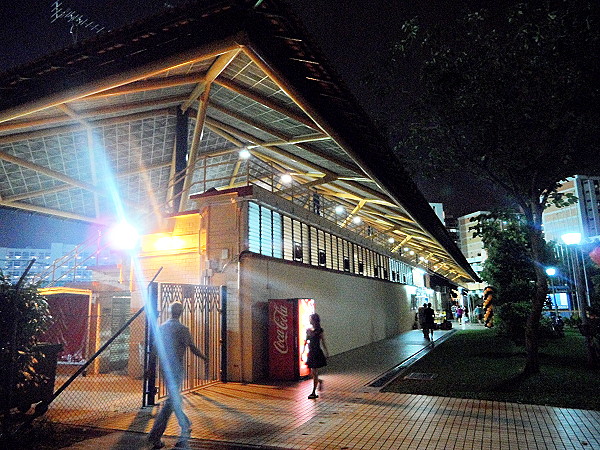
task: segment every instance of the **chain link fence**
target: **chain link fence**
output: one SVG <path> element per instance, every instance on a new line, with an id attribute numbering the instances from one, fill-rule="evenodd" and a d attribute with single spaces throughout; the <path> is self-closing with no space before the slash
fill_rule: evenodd
<path id="1" fill-rule="evenodd" d="M 142 406 L 143 394 L 143 376 L 146 320 L 144 312 L 140 310 L 136 314 L 127 316 L 118 311 L 102 314 L 93 314 L 88 317 L 90 346 L 99 347 L 95 355 L 90 355 L 90 359 L 79 361 L 64 359 L 64 355 L 58 363 L 54 399 L 50 404 L 47 417 L 53 421 L 73 425 L 100 425 L 102 421 L 126 412 L 136 411 Z"/>
<path id="2" fill-rule="evenodd" d="M 152 327 L 148 328 L 145 308 L 131 314 L 130 297 L 122 294 L 106 295 L 104 300 L 89 305 L 90 314 L 86 316 L 79 311 L 89 302 L 85 293 L 61 292 L 55 302 L 56 325 L 47 335 L 48 341 L 62 344 L 64 350 L 59 356 L 54 394 L 51 398 L 46 416 L 52 421 L 70 425 L 107 426 L 126 412 L 137 414 L 142 406 L 154 405 L 155 401 L 166 395 L 166 390 L 156 363 L 148 364 L 152 353 L 149 338 L 152 334 Z M 190 391 L 226 378 L 226 346 L 224 334 L 226 294 L 225 287 L 162 283 L 151 283 L 149 302 L 151 309 L 158 313 L 153 320 L 159 325 L 168 319 L 168 304 L 179 300 L 184 306 L 183 323 L 190 328 L 194 342 L 208 357 L 207 363 L 186 357 L 187 376 L 183 391 Z"/>

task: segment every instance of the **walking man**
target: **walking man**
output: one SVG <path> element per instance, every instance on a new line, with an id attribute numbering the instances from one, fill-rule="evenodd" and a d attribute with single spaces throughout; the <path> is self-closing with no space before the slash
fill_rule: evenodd
<path id="1" fill-rule="evenodd" d="M 431 341 L 431 345 L 434 346 L 433 339 L 433 334 L 435 327 L 435 313 L 431 306 L 433 305 L 430 303 L 428 303 L 424 311 L 425 317 L 425 325 L 427 332 L 426 338 Z"/>
<path id="2" fill-rule="evenodd" d="M 176 446 L 185 448 L 191 432 L 191 423 L 183 410 L 182 398 L 180 393 L 185 373 L 183 361 L 186 350 L 190 349 L 192 353 L 206 361 L 207 357 L 194 345 L 189 329 L 179 321 L 184 308 L 180 302 L 174 302 L 170 306 L 171 319 L 160 326 L 157 332 L 155 347 L 158 351 L 161 373 L 166 381 L 169 396 L 156 417 L 154 424 L 148 436 L 148 440 L 153 449 L 160 449 L 166 445 L 161 440 L 171 414 L 175 412 L 181 431 L 181 437 Z"/>

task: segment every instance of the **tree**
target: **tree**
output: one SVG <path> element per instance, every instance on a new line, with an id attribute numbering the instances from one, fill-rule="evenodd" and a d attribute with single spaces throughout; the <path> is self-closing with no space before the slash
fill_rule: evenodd
<path id="1" fill-rule="evenodd" d="M 535 278 L 535 270 L 527 237 L 527 226 L 521 216 L 511 212 L 497 212 L 491 214 L 481 215 L 477 217 L 474 227 L 475 235 L 482 238 L 484 247 L 487 251 L 487 258 L 484 263 L 480 278 L 496 288 L 495 304 L 499 305 L 510 302 L 526 301 L 531 302 L 535 294 L 534 286 Z M 544 264 L 548 266 L 550 256 L 547 252 Z"/>
<path id="2" fill-rule="evenodd" d="M 558 204 L 569 201 L 556 192 L 561 182 L 573 174 L 600 174 L 599 141 L 599 99 L 600 3 L 593 0 L 552 0 L 526 2 L 506 7 L 499 5 L 493 13 L 483 11 L 471 12 L 445 26 L 435 25 L 427 29 L 421 28 L 417 19 L 404 23 L 392 58 L 398 70 L 408 64 L 417 72 L 419 81 L 407 120 L 397 132 L 400 137 L 396 150 L 411 168 L 434 175 L 447 170 L 457 170 L 479 183 L 487 183 L 506 194 L 523 215 L 527 229 L 527 238 L 533 260 L 538 263 L 544 259 L 544 241 L 541 227 L 543 209 L 552 202 Z M 543 264 L 534 265 L 535 293 L 526 328 L 526 373 L 539 372 L 538 345 L 539 322 L 547 293 L 547 282 Z"/>

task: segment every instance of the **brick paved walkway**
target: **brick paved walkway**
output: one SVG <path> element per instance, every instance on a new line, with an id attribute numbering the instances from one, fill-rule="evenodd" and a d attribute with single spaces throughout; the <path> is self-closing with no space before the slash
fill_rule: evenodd
<path id="1" fill-rule="evenodd" d="M 588 449 L 600 449 L 600 412 L 530 405 L 379 392 L 380 388 L 367 386 L 415 354 L 421 355 L 430 350 L 419 331 L 411 331 L 391 339 L 333 357 L 323 374 L 324 386 L 318 400 L 307 400 L 311 387 L 311 381 L 270 384 L 249 384 L 231 383 L 214 385 L 187 396 L 185 409 L 193 423 L 191 449 L 270 448 L 301 449 Z M 144 448 L 145 434 L 150 429 L 156 409 L 147 408 L 96 425 L 121 431 L 74 445 L 70 449 L 121 449 Z M 178 428 L 174 417 L 167 428 L 165 440 L 171 446 L 175 444 Z M 449 337 L 448 332 L 439 331 L 435 337 L 441 340 Z"/>

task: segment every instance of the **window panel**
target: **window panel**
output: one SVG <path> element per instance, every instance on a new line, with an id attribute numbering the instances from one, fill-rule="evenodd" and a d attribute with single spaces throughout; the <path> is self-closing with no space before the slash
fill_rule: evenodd
<path id="1" fill-rule="evenodd" d="M 394 259 L 362 246 L 316 228 L 249 201 L 248 208 L 248 247 L 249 251 L 287 260 L 296 261 L 331 269 L 355 273 L 363 276 L 389 280 L 393 282 L 412 284 L 412 268 L 402 261 Z"/>
<path id="2" fill-rule="evenodd" d="M 320 244 L 318 236 L 318 232 L 316 228 L 310 226 L 310 243 L 311 259 L 312 265 L 316 265 L 319 260 L 319 254 Z"/>
<path id="3" fill-rule="evenodd" d="M 301 241 L 302 245 L 303 252 L 304 258 L 304 262 L 311 265 L 312 261 L 310 247 L 310 228 L 307 224 L 301 223 L 302 237 Z"/>
<path id="4" fill-rule="evenodd" d="M 272 213 L 268 208 L 261 207 L 261 215 L 260 213 L 261 221 L 260 246 L 261 254 L 268 256 L 272 256 L 273 241 L 272 230 Z"/>
<path id="5" fill-rule="evenodd" d="M 283 224 L 284 242 L 283 255 L 284 259 L 291 261 L 293 260 L 293 232 L 292 219 L 286 216 L 282 216 Z"/>
<path id="6" fill-rule="evenodd" d="M 260 253 L 260 206 L 254 203 L 248 203 L 248 250 L 255 253 Z"/>
<path id="7" fill-rule="evenodd" d="M 276 212 L 273 212 L 273 256 L 276 258 L 283 258 L 283 246 L 282 223 L 282 215 Z"/>
<path id="8" fill-rule="evenodd" d="M 326 263 L 326 267 L 330 269 L 334 268 L 333 267 L 333 257 L 332 242 L 332 238 L 331 234 L 327 233 L 324 233 L 325 239 L 325 247 L 327 260 Z"/>
<path id="9" fill-rule="evenodd" d="M 339 258 L 338 240 L 337 236 L 333 235 L 332 236 L 332 242 L 331 246 L 332 256 L 332 269 L 338 270 L 340 269 Z"/>
<path id="10" fill-rule="evenodd" d="M 303 250 L 302 243 L 297 241 L 294 241 L 293 245 L 294 259 L 296 261 L 303 261 Z"/>

